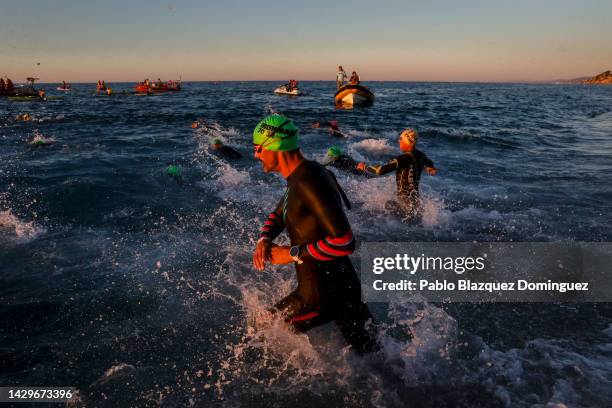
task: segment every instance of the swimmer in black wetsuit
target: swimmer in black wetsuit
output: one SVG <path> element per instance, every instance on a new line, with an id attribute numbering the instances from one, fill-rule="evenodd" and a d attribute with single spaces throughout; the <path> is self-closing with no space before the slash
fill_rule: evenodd
<path id="1" fill-rule="evenodd" d="M 396 178 L 398 201 L 389 200 L 384 207 L 396 215 L 406 218 L 413 218 L 418 216 L 421 210 L 419 200 L 419 183 L 421 174 L 423 169 L 430 175 L 434 175 L 438 172 L 432 161 L 422 152 L 415 148 L 418 138 L 417 132 L 413 129 L 406 129 L 400 134 L 399 141 L 400 148 L 404 153 L 383 165 L 369 166 L 364 163 L 359 163 L 356 169 L 375 175 L 383 175 L 395 171 L 396 173 Z"/>
<path id="2" fill-rule="evenodd" d="M 214 151 L 220 155 L 228 159 L 238 159 L 242 158 L 241 153 L 231 147 L 225 145 L 218 139 L 212 139 L 211 145 Z"/>
<path id="3" fill-rule="evenodd" d="M 341 138 L 346 136 L 340 131 L 338 121 L 336 120 L 331 120 L 323 123 L 323 125 L 326 125 L 329 133 L 332 136 Z M 321 123 L 319 122 L 315 122 L 310 126 L 314 129 L 318 129 L 322 127 Z"/>
<path id="4" fill-rule="evenodd" d="M 306 331 L 311 328 L 334 320 L 347 341 L 359 352 L 367 352 L 377 349 L 374 323 L 366 304 L 361 301 L 361 285 L 348 256 L 353 252 L 355 243 L 350 225 L 343 209 L 343 201 L 348 206 L 348 200 L 332 174 L 318 163 L 304 159 L 297 142 L 298 129 L 290 120 L 274 113 L 259 123 L 254 131 L 255 157 L 261 161 L 265 172 L 279 172 L 287 181 L 287 188 L 283 197 L 265 222 L 253 256 L 254 267 L 263 271 L 266 261 L 276 264 L 295 263 L 298 285 L 294 291 L 275 305 L 273 313 L 282 313 L 286 321 L 300 331 Z M 272 241 L 286 228 L 289 234 L 291 247 L 276 246 Z"/>
<path id="5" fill-rule="evenodd" d="M 321 164 L 325 166 L 330 166 L 349 173 L 359 175 L 364 175 L 368 176 L 368 174 L 363 171 L 357 169 L 358 162 L 351 157 L 345 154 L 338 146 L 333 146 L 328 149 L 326 157 L 323 160 Z"/>

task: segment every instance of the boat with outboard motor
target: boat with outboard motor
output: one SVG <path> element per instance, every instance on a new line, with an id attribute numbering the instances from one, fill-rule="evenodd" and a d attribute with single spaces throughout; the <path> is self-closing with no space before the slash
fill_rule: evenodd
<path id="1" fill-rule="evenodd" d="M 23 97 L 28 97 L 39 98 L 39 90 L 35 89 L 34 84 L 40 78 L 34 77 L 26 77 L 27 84 L 23 84 L 13 85 L 11 81 L 10 83 L 9 89 L 5 89 L 7 88 L 6 84 L 1 95 L 6 96 L 10 98 Z"/>
<path id="2" fill-rule="evenodd" d="M 359 105 L 371 105 L 374 101 L 374 95 L 367 87 L 357 84 L 346 84 L 338 89 L 334 97 L 336 105 L 346 105 L 350 106 Z"/>

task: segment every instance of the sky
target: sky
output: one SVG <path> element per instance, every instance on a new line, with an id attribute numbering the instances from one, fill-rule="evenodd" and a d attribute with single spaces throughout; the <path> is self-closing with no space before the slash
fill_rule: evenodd
<path id="1" fill-rule="evenodd" d="M 36 75 L 44 82 L 94 82 L 102 78 L 108 82 L 135 81 L 150 78 L 197 80 L 334 80 L 339 63 L 349 72 L 356 70 L 364 82 L 371 80 L 490 82 L 532 81 L 591 76 L 612 68 L 612 0 L 439 0 L 367 1 L 302 0 L 298 1 L 170 0 L 75 1 L 71 0 L 0 0 L 0 74 L 21 82 L 27 76 Z"/>

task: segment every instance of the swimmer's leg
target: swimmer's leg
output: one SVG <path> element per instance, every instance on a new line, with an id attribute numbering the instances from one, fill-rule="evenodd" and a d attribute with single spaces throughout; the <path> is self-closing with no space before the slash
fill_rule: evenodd
<path id="1" fill-rule="evenodd" d="M 305 332 L 312 328 L 326 323 L 332 320 L 332 319 L 322 312 L 319 306 L 305 305 L 301 296 L 294 292 L 289 295 L 277 303 L 271 311 L 273 313 L 281 313 L 284 317 L 286 322 L 290 324 L 296 329 L 301 332 Z"/>
<path id="2" fill-rule="evenodd" d="M 337 314 L 336 323 L 348 343 L 353 346 L 358 353 L 365 353 L 379 350 L 380 347 L 377 341 L 377 327 L 366 304 L 361 302 L 351 305 L 347 305 Z"/>
<path id="3" fill-rule="evenodd" d="M 393 200 L 390 200 L 385 203 L 385 209 L 395 216 L 402 218 L 403 221 L 418 221 L 422 215 L 421 210 L 420 200 L 418 196 L 399 196 L 397 201 Z"/>

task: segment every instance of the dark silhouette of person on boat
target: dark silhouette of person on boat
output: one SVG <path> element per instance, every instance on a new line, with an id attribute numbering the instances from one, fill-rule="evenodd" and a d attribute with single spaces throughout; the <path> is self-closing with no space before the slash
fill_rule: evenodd
<path id="1" fill-rule="evenodd" d="M 344 84 L 347 78 L 347 75 L 342 66 L 339 66 L 338 69 L 337 78 L 336 76 L 337 85 L 337 89 L 340 89 Z"/>

